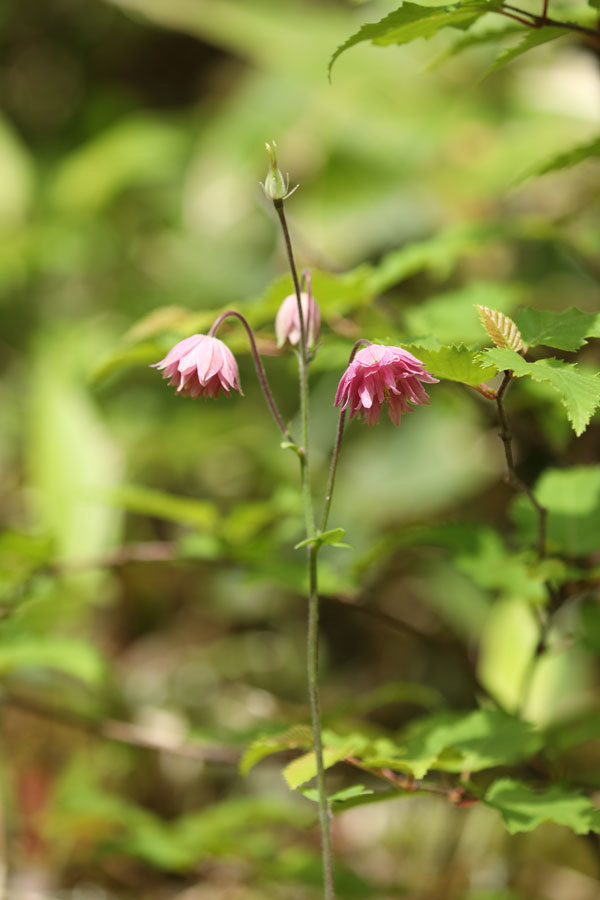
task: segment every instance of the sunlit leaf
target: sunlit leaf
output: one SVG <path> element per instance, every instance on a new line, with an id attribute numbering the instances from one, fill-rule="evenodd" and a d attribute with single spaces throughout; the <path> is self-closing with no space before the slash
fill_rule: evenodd
<path id="1" fill-rule="evenodd" d="M 310 727 L 298 725 L 291 728 L 280 734 L 258 738 L 245 751 L 239 765 L 240 774 L 245 775 L 264 758 L 284 750 L 303 748 L 312 745 L 312 733 Z"/>
<path id="2" fill-rule="evenodd" d="M 483 369 L 479 361 L 480 351 L 463 346 L 442 347 L 438 350 L 428 350 L 420 347 L 418 343 L 404 346 L 422 361 L 428 371 L 436 377 L 446 380 L 477 386 L 495 376 L 496 370 L 491 366 Z"/>
<path id="3" fill-rule="evenodd" d="M 365 41 L 369 41 L 376 45 L 385 46 L 393 44 L 403 44 L 419 38 L 430 38 L 443 28 L 450 27 L 465 29 L 469 27 L 486 12 L 498 5 L 494 0 L 483 2 L 476 0 L 464 0 L 464 2 L 446 6 L 424 7 L 414 3 L 407 2 L 378 22 L 365 25 L 336 50 L 329 63 L 329 73 L 340 55 L 352 46 Z"/>
<path id="4" fill-rule="evenodd" d="M 375 742 L 362 757 L 366 765 L 375 767 L 384 766 L 408 772 L 421 780 L 431 768 L 458 773 L 466 770 L 479 771 L 493 766 L 511 763 L 534 754 L 541 745 L 542 737 L 530 724 L 497 710 L 477 710 L 467 714 L 443 712 L 416 721 L 408 727 L 398 741 L 386 739 Z"/>
<path id="5" fill-rule="evenodd" d="M 509 711 L 516 711 L 523 699 L 523 694 L 530 668 L 539 639 L 539 628 L 534 614 L 529 604 L 518 596 L 497 601 L 491 608 L 482 634 L 478 662 L 478 674 L 481 681 L 490 693 Z"/>

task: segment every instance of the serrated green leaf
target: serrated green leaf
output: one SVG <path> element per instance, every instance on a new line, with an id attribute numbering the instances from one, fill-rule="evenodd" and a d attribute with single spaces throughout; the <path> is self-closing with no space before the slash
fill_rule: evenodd
<path id="1" fill-rule="evenodd" d="M 525 342 L 530 346 L 542 345 L 568 351 L 576 351 L 585 344 L 587 337 L 600 336 L 600 314 L 583 312 L 573 307 L 561 312 L 555 312 L 526 308 L 515 314 L 515 319 Z"/>
<path id="2" fill-rule="evenodd" d="M 570 788 L 557 785 L 541 790 L 536 790 L 524 783 L 511 778 L 505 778 L 494 782 L 485 794 L 484 803 L 498 810 L 502 816 L 507 829 L 512 834 L 531 831 L 544 822 L 551 822 L 571 828 L 577 834 L 586 834 L 591 831 L 600 833 L 600 813 L 590 799 Z"/>
<path id="3" fill-rule="evenodd" d="M 528 375 L 538 382 L 549 382 L 559 394 L 576 435 L 581 435 L 586 428 L 594 412 L 600 403 L 600 376 L 581 373 L 575 364 L 569 364 L 555 358 L 539 360 L 533 363 L 527 362 L 513 350 L 502 348 L 495 348 L 484 351 L 481 358 L 484 363 L 489 362 L 496 366 L 498 371 L 511 370 L 517 378 Z"/>
<path id="4" fill-rule="evenodd" d="M 516 45 L 501 52 L 493 64 L 483 76 L 486 77 L 495 72 L 516 58 L 529 51 L 537 47 L 570 33 L 568 29 L 546 26 L 538 29 L 530 29 L 525 32 L 521 41 Z"/>
<path id="5" fill-rule="evenodd" d="M 471 26 L 479 18 L 499 4 L 493 0 L 465 0 L 465 2 L 433 7 L 424 7 L 414 3 L 407 2 L 378 22 L 365 25 L 336 50 L 329 63 L 329 74 L 338 57 L 349 48 L 367 40 L 379 46 L 395 44 L 403 44 L 419 38 L 430 38 L 443 28 L 450 27 L 465 29 Z"/>
<path id="6" fill-rule="evenodd" d="M 482 305 L 477 305 L 476 307 L 479 313 L 483 326 L 491 339 L 497 347 L 509 348 L 517 352 L 522 351 L 524 347 L 522 338 L 518 328 L 511 318 L 499 311 Z"/>
<path id="7" fill-rule="evenodd" d="M 526 172 L 518 179 L 517 184 L 531 177 L 537 177 L 545 174 L 574 166 L 587 159 L 592 158 L 600 157 L 600 138 L 596 138 L 586 144 L 580 145 L 556 155 L 532 168 Z"/>
<path id="8" fill-rule="evenodd" d="M 443 347 L 438 350 L 427 350 L 418 344 L 401 345 L 420 359 L 431 374 L 440 379 L 477 386 L 496 375 L 495 367 L 482 368 L 479 362 L 480 351 L 469 348 L 463 345 Z"/>
<path id="9" fill-rule="evenodd" d="M 246 775 L 259 762 L 266 757 L 285 750 L 308 747 L 312 745 L 312 733 L 309 726 L 298 725 L 290 728 L 280 734 L 276 735 L 261 737 L 254 741 L 245 751 L 239 765 L 239 770 L 242 775 Z"/>
<path id="10" fill-rule="evenodd" d="M 460 773 L 465 770 L 478 771 L 497 765 L 508 764 L 525 758 L 537 752 L 542 742 L 542 736 L 529 724 L 498 710 L 478 710 L 466 715 L 447 712 L 436 714 L 411 724 L 397 742 L 386 739 L 374 742 L 368 756 L 363 757 L 365 765 L 376 767 L 386 766 L 413 774 L 419 780 L 431 769 Z"/>

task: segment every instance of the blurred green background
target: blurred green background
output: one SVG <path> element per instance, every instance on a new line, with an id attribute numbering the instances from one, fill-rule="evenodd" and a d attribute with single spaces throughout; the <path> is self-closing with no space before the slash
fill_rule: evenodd
<path id="1" fill-rule="evenodd" d="M 189 331 L 208 328 L 214 310 L 235 306 L 255 324 L 285 418 L 297 415 L 294 359 L 276 353 L 271 319 L 288 289 L 281 237 L 258 183 L 266 172 L 265 140 L 277 140 L 281 166 L 300 187 L 287 206 L 299 264 L 330 273 L 314 277 L 324 316 L 324 345 L 311 380 L 316 493 L 323 490 L 336 423 L 332 402 L 345 357 L 356 336 L 385 340 L 423 336 L 486 345 L 473 303 L 509 312 L 522 304 L 548 309 L 598 309 L 599 161 L 540 178 L 518 180 L 552 154 L 595 136 L 600 118 L 598 53 L 572 39 L 541 48 L 484 79 L 496 56 L 492 45 L 438 63 L 458 36 L 455 31 L 399 48 L 357 47 L 339 60 L 328 83 L 327 59 L 350 32 L 394 8 L 394 4 L 307 0 L 5 0 L 0 13 L 0 366 L 0 520 L 0 673 L 2 677 L 2 892 L 9 898 L 228 900 L 311 900 L 320 896 L 318 843 L 312 802 L 287 790 L 278 757 L 240 777 L 236 760 L 250 740 L 308 720 L 304 673 L 305 610 L 303 560 L 290 549 L 303 536 L 295 459 L 281 451 L 241 335 L 222 330 L 240 362 L 245 397 L 183 402 L 147 367 Z M 355 552 L 322 552 L 324 717 L 331 725 L 396 730 L 416 716 L 440 707 L 470 710 L 483 689 L 543 727 L 595 707 L 598 641 L 565 641 L 560 629 L 552 651 L 533 661 L 529 625 L 543 577 L 527 575 L 526 588 L 501 576 L 528 545 L 527 529 L 515 532 L 493 406 L 467 387 L 445 382 L 431 388 L 431 405 L 393 426 L 349 426 L 330 526 L 344 526 Z M 596 900 L 599 842 L 554 824 L 509 837 L 496 811 L 482 805 L 456 809 L 442 797 L 420 795 L 348 810 L 334 819 L 340 898 L 443 900 Z M 576 440 L 555 397 L 540 385 L 519 383 L 509 395 L 520 472 L 531 483 L 546 468 L 597 463 L 598 422 Z M 559 763 L 599 790 L 597 742 Z M 586 527 L 568 522 L 575 557 L 597 548 L 599 490 Z M 341 767 L 331 777 L 341 787 L 357 779 Z M 597 351 L 586 346 L 581 359 L 597 366 Z M 202 750 L 185 755 L 186 737 Z"/>

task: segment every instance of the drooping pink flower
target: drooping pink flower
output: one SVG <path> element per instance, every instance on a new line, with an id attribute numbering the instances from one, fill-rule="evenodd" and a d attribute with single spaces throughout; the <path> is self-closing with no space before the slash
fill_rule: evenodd
<path id="1" fill-rule="evenodd" d="M 439 381 L 425 370 L 423 363 L 409 352 L 397 347 L 371 344 L 359 350 L 341 378 L 334 403 L 343 410 L 350 407 L 350 418 L 361 413 L 364 420 L 370 427 L 377 423 L 384 403 L 387 403 L 388 414 L 393 424 L 398 425 L 402 414 L 412 410 L 411 404 L 429 404 L 429 398 L 422 383 L 435 383 Z"/>
<path id="2" fill-rule="evenodd" d="M 171 349 L 165 358 L 152 366 L 163 371 L 163 377 L 168 378 L 170 386 L 177 384 L 177 392 L 191 397 L 216 397 L 222 388 L 227 393 L 232 388 L 241 393 L 238 366 L 232 353 L 224 343 L 217 338 L 197 333 L 181 341 Z"/>
<path id="3" fill-rule="evenodd" d="M 277 313 L 275 323 L 275 329 L 278 347 L 282 347 L 286 341 L 293 345 L 299 344 L 301 337 L 300 323 L 297 300 L 295 294 L 291 294 L 284 299 Z M 318 339 L 321 319 L 319 308 L 311 293 L 302 292 L 300 296 L 306 336 L 307 336 L 307 346 L 312 350 Z"/>

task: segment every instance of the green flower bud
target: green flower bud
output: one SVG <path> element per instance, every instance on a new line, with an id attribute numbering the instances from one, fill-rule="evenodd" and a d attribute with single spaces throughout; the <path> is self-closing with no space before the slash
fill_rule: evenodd
<path id="1" fill-rule="evenodd" d="M 265 193 L 268 198 L 275 202 L 284 200 L 292 194 L 298 186 L 289 191 L 289 175 L 284 176 L 277 164 L 276 152 L 277 148 L 275 141 L 271 143 L 266 142 L 265 146 L 269 157 L 269 169 L 264 184 L 261 184 Z"/>

